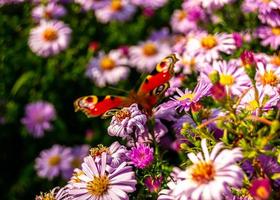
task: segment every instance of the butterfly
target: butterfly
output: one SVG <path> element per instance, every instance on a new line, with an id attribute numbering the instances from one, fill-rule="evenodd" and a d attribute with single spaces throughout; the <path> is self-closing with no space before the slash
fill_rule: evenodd
<path id="1" fill-rule="evenodd" d="M 178 60 L 175 55 L 176 54 L 171 54 L 163 59 L 161 62 L 157 64 L 154 71 L 144 79 L 144 80 L 137 91 L 132 90 L 127 97 L 123 96 L 113 96 L 109 95 L 105 96 L 97 96 L 93 95 L 80 97 L 74 103 L 75 112 L 80 111 L 84 112 L 87 117 L 97 117 L 102 116 L 105 118 L 113 113 L 116 108 L 127 107 L 136 102 L 138 105 L 145 113 L 150 114 L 152 113 L 152 109 L 157 103 L 160 98 L 169 87 L 169 80 L 173 77 L 174 73 L 174 65 Z"/>

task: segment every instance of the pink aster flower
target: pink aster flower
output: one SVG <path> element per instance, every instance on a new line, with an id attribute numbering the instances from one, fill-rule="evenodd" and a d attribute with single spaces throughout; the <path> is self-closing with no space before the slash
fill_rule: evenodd
<path id="1" fill-rule="evenodd" d="M 93 10 L 100 9 L 108 5 L 111 1 L 112 0 L 100 0 L 102 1 L 98 0 L 74 0 L 74 2 L 80 4 L 84 10 L 89 11 L 89 10 Z"/>
<path id="2" fill-rule="evenodd" d="M 214 147 L 211 153 L 209 153 L 206 142 L 206 139 L 202 139 L 201 144 L 203 152 L 196 155 L 193 153 L 188 154 L 189 159 L 192 161 L 193 165 L 189 166 L 186 170 L 181 172 L 178 176 L 178 181 L 176 182 L 171 194 L 174 200 L 178 200 L 186 197 L 188 197 L 184 199 L 196 199 L 219 200 L 223 200 L 223 194 L 229 190 L 229 187 L 237 187 L 242 185 L 243 173 L 242 169 L 236 164 L 243 156 L 240 148 L 229 149 L 225 149 L 223 143 L 217 143 Z"/>
<path id="3" fill-rule="evenodd" d="M 126 57 L 122 54 L 121 50 L 117 49 L 118 50 L 112 50 L 107 54 L 103 53 L 105 52 L 100 52 L 95 58 L 91 59 L 86 72 L 86 76 L 90 78 L 96 85 L 100 87 L 104 87 L 108 84 L 113 85 L 117 84 L 119 81 L 124 80 L 128 77 L 130 70 L 127 66 L 127 61 L 128 63 L 127 57 Z"/>
<path id="4" fill-rule="evenodd" d="M 124 139 L 136 138 L 143 134 L 146 130 L 145 126 L 146 126 L 147 119 L 146 115 L 141 112 L 138 108 L 137 104 L 132 104 L 131 106 L 127 108 L 123 108 L 122 110 L 116 112 L 116 113 L 112 118 L 111 122 L 108 128 L 108 134 L 112 136 L 116 136 L 121 137 Z"/>
<path id="5" fill-rule="evenodd" d="M 33 135 L 34 137 L 39 138 L 44 136 L 45 131 L 51 130 L 52 126 L 50 122 L 54 120 L 56 116 L 55 109 L 53 105 L 47 102 L 41 101 L 40 101 L 28 104 L 25 108 L 25 114 L 24 118 L 21 119 L 21 121 L 26 127 L 29 133 Z"/>
<path id="6" fill-rule="evenodd" d="M 280 67 L 268 63 L 266 64 L 262 62 L 257 62 L 257 70 L 255 80 L 256 78 L 257 85 L 259 85 L 267 88 L 267 90 L 271 90 L 272 89 L 276 91 L 278 91 L 280 88 Z"/>
<path id="7" fill-rule="evenodd" d="M 265 23 L 273 27 L 277 27 L 278 26 L 279 28 L 280 24 L 280 13 L 279 11 L 280 7 L 277 9 L 273 9 L 269 11 L 260 12 L 258 16 L 262 23 Z"/>
<path id="8" fill-rule="evenodd" d="M 63 17 L 66 13 L 66 9 L 62 6 L 53 2 L 46 5 L 41 4 L 34 8 L 33 8 L 32 12 L 32 16 L 35 20 L 39 22 L 40 20 L 45 19 L 57 19 Z"/>
<path id="9" fill-rule="evenodd" d="M 280 27 L 260 26 L 256 31 L 256 36 L 260 38 L 262 40 L 261 43 L 264 46 L 269 46 L 273 49 L 278 49 L 280 45 Z"/>
<path id="10" fill-rule="evenodd" d="M 143 169 L 147 167 L 152 164 L 152 163 L 154 159 L 153 152 L 154 154 L 153 148 L 150 147 L 143 144 L 139 144 L 135 146 L 137 147 L 132 147 L 132 148 L 128 153 L 128 157 L 132 164 L 137 168 Z"/>
<path id="11" fill-rule="evenodd" d="M 231 3 L 236 0 L 200 0 L 202 4 L 203 7 L 206 8 L 210 9 L 214 9 L 222 7 L 227 4 Z"/>
<path id="12" fill-rule="evenodd" d="M 69 194 L 73 196 L 74 199 L 79 200 L 91 199 L 106 200 L 110 199 L 119 200 L 124 200 L 129 199 L 128 194 L 136 190 L 135 185 L 136 185 L 135 174 L 132 170 L 132 166 L 128 166 L 126 162 L 121 163 L 117 168 L 111 168 L 107 163 L 107 153 L 101 153 L 101 162 L 96 163 L 94 159 L 90 156 L 85 157 L 82 166 L 82 173 L 78 176 L 80 181 L 75 183 L 72 183 L 72 187 L 70 189 Z"/>
<path id="13" fill-rule="evenodd" d="M 271 10 L 272 9 L 278 9 L 280 6 L 280 1 L 278 0 L 256 0 L 257 5 L 258 3 L 259 12 L 266 12 Z"/>
<path id="14" fill-rule="evenodd" d="M 187 88 L 184 92 L 177 88 L 177 90 L 176 90 L 178 94 L 171 98 L 171 100 L 165 104 L 166 107 L 171 108 L 178 108 L 180 113 L 181 112 L 184 110 L 186 113 L 191 107 L 191 106 L 199 102 L 200 99 L 205 96 L 208 96 L 211 88 L 212 86 L 212 84 L 202 80 L 198 82 L 194 90 L 192 91 Z"/>
<path id="15" fill-rule="evenodd" d="M 135 12 L 136 11 L 136 7 L 134 5 L 130 4 L 128 0 L 112 0 L 109 4 L 102 8 L 95 10 L 95 13 L 97 20 L 103 23 L 107 23 L 111 21 L 126 21 L 130 19 Z"/>
<path id="16" fill-rule="evenodd" d="M 253 12 L 257 12 L 260 4 L 261 3 L 255 0 L 244 0 L 242 3 L 242 11 L 246 13 Z"/>
<path id="17" fill-rule="evenodd" d="M 257 99 L 256 98 L 255 90 L 252 88 L 245 94 L 241 100 L 239 107 L 241 108 L 245 108 L 248 111 L 254 112 L 258 109 L 260 108 L 263 110 L 268 110 L 275 106 L 276 106 L 280 99 L 280 94 L 276 91 L 270 88 L 270 89 L 267 87 L 258 86 L 257 89 L 258 92 Z"/>
<path id="18" fill-rule="evenodd" d="M 149 0 L 131 0 L 132 3 L 138 6 L 141 6 L 145 8 L 149 8 L 156 9 L 163 6 L 163 5 L 167 3 L 168 0 L 151 0 L 153 1 Z"/>
<path id="19" fill-rule="evenodd" d="M 41 151 L 40 155 L 36 158 L 35 163 L 35 167 L 37 171 L 38 176 L 51 180 L 55 177 L 59 175 L 62 171 L 67 170 L 71 167 L 70 163 L 72 159 L 71 150 L 70 148 L 66 148 L 62 146 L 58 145 L 54 145 L 52 148 L 45 150 Z"/>
<path id="20" fill-rule="evenodd" d="M 29 38 L 28 43 L 32 51 L 36 54 L 43 57 L 46 57 L 58 54 L 58 53 L 67 48 L 69 43 L 71 34 L 71 30 L 67 25 L 60 21 L 41 21 L 40 25 L 32 29 L 31 29 Z"/>
<path id="21" fill-rule="evenodd" d="M 232 34 L 221 33 L 213 35 L 203 32 L 199 33 L 190 39 L 189 40 L 186 47 L 188 52 L 192 52 L 196 54 L 196 59 L 201 61 L 210 62 L 219 58 L 221 53 L 230 54 L 236 49 L 236 44 Z"/>
<path id="22" fill-rule="evenodd" d="M 162 43 L 158 41 L 148 41 L 141 43 L 137 46 L 132 46 L 130 49 L 130 63 L 131 65 L 136 67 L 140 72 L 150 72 L 155 68 L 156 64 L 160 62 L 163 58 L 170 54 L 171 52 L 169 45 L 166 43 Z"/>
<path id="23" fill-rule="evenodd" d="M 40 195 L 36 195 L 35 200 L 49 200 L 47 199 L 54 200 L 70 200 L 71 198 L 68 193 L 69 192 L 69 188 L 65 187 L 61 188 L 57 187 L 53 189 L 49 192 L 45 193 L 41 193 Z"/>
<path id="24" fill-rule="evenodd" d="M 223 86 L 225 87 L 227 94 L 239 95 L 243 93 L 245 90 L 249 88 L 251 83 L 249 78 L 242 67 L 239 67 L 237 63 L 235 62 L 231 62 L 227 63 L 226 61 L 216 61 L 211 65 L 206 64 L 203 71 L 202 70 L 201 78 L 203 78 L 203 80 L 210 80 L 209 76 L 215 71 L 219 74 L 219 83 Z"/>

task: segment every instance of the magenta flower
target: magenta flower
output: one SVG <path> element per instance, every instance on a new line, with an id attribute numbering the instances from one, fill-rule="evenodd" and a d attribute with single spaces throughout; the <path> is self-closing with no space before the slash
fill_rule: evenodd
<path id="1" fill-rule="evenodd" d="M 143 134 L 146 130 L 145 126 L 147 121 L 147 119 L 146 115 L 141 112 L 138 108 L 137 104 L 132 104 L 131 106 L 127 108 L 123 108 L 122 110 L 117 111 L 115 115 L 112 118 L 112 120 L 108 128 L 108 134 L 112 136 L 116 136 L 121 137 L 124 139 L 136 138 Z"/>
<path id="2" fill-rule="evenodd" d="M 143 144 L 140 144 L 135 147 L 131 147 L 133 148 L 128 152 L 128 157 L 133 165 L 138 168 L 143 169 L 147 167 L 152 163 L 154 158 L 153 153 L 154 153 L 153 148 L 150 147 Z"/>
<path id="3" fill-rule="evenodd" d="M 21 119 L 21 121 L 25 126 L 30 134 L 32 134 L 34 137 L 39 138 L 43 136 L 45 131 L 53 129 L 52 128 L 52 126 L 50 122 L 55 119 L 56 116 L 55 109 L 52 104 L 43 101 L 39 101 L 37 102 L 31 103 L 26 106 L 25 110 L 25 114 L 24 118 Z"/>
<path id="4" fill-rule="evenodd" d="M 161 176 L 156 177 L 148 176 L 148 177 L 144 179 L 144 183 L 148 190 L 153 193 L 153 192 L 158 193 L 161 187 L 163 181 L 163 177 Z"/>
<path id="5" fill-rule="evenodd" d="M 250 194 L 255 198 L 253 199 L 260 200 L 265 200 L 269 199 L 269 198 L 271 191 L 271 187 L 269 179 L 264 179 L 260 178 L 253 181 L 252 184 L 251 188 L 249 190 Z"/>
<path id="6" fill-rule="evenodd" d="M 66 148 L 62 146 L 58 145 L 54 145 L 52 148 L 45 150 L 41 151 L 39 156 L 35 161 L 35 167 L 37 171 L 38 176 L 52 180 L 53 178 L 58 176 L 63 171 L 67 170 L 71 167 L 70 163 L 72 159 L 71 150 L 70 148 Z"/>

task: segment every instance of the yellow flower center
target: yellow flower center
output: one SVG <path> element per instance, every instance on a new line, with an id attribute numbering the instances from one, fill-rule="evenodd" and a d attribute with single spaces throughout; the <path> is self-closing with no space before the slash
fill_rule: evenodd
<path id="1" fill-rule="evenodd" d="M 271 63 L 277 66 L 280 66 L 280 55 L 276 56 L 273 56 L 271 60 Z"/>
<path id="2" fill-rule="evenodd" d="M 230 86 L 234 84 L 234 80 L 235 81 L 233 76 L 231 75 L 225 74 L 221 74 L 220 77 L 220 84 L 224 85 L 225 86 Z"/>
<path id="3" fill-rule="evenodd" d="M 158 51 L 156 46 L 152 43 L 146 43 L 143 47 L 143 51 L 144 55 L 148 56 L 152 56 L 156 54 L 157 52 Z"/>
<path id="4" fill-rule="evenodd" d="M 216 175 L 215 169 L 212 163 L 210 162 L 200 162 L 194 166 L 192 172 L 191 171 L 192 180 L 198 183 L 198 184 L 202 184 L 207 183 L 213 180 L 214 180 L 215 173 Z"/>
<path id="5" fill-rule="evenodd" d="M 278 78 L 274 73 L 273 71 L 267 71 L 269 72 L 265 72 L 261 78 L 261 83 L 264 85 L 268 85 L 266 84 L 273 86 L 277 86 L 277 85 L 279 82 Z"/>
<path id="6" fill-rule="evenodd" d="M 280 35 L 280 27 L 273 27 L 271 30 L 274 35 Z"/>
<path id="7" fill-rule="evenodd" d="M 179 10 L 181 11 L 178 11 L 178 20 L 181 21 L 187 17 L 187 13 L 183 10 Z"/>
<path id="8" fill-rule="evenodd" d="M 55 166 L 59 164 L 61 160 L 61 157 L 57 155 L 50 157 L 48 161 L 49 165 L 51 166 Z"/>
<path id="9" fill-rule="evenodd" d="M 269 197 L 269 193 L 264 186 L 262 186 L 258 187 L 258 189 L 256 191 L 256 193 L 258 196 L 259 197 L 262 199 L 267 199 Z"/>
<path id="10" fill-rule="evenodd" d="M 268 3 L 272 0 L 262 0 L 263 3 Z"/>
<path id="11" fill-rule="evenodd" d="M 115 61 L 108 56 L 105 56 L 101 59 L 100 64 L 101 68 L 104 70 L 111 70 L 116 66 Z"/>
<path id="12" fill-rule="evenodd" d="M 128 119 L 131 115 L 131 113 L 128 109 L 124 108 L 116 112 L 115 116 L 117 120 L 121 122 L 123 120 L 128 117 Z"/>
<path id="13" fill-rule="evenodd" d="M 58 38 L 58 34 L 56 30 L 54 28 L 48 27 L 50 28 L 46 28 L 43 33 L 43 38 L 47 41 L 53 41 L 57 39 Z"/>
<path id="14" fill-rule="evenodd" d="M 36 200 L 55 200 L 55 199 L 54 195 L 50 192 L 48 193 L 43 193 L 45 194 L 41 193 L 40 196 L 36 196 L 35 199 Z"/>
<path id="15" fill-rule="evenodd" d="M 94 177 L 93 180 L 87 183 L 87 188 L 88 192 L 95 196 L 99 197 L 103 195 L 107 191 L 109 184 L 109 178 L 105 175 L 106 176 Z"/>
<path id="16" fill-rule="evenodd" d="M 258 107 L 259 109 L 259 105 L 257 101 L 255 100 L 251 100 L 253 101 L 248 102 L 247 109 L 251 110 L 252 111 L 257 109 Z"/>
<path id="17" fill-rule="evenodd" d="M 208 35 L 204 37 L 203 37 L 201 41 L 202 46 L 207 49 L 210 49 L 216 46 L 217 45 L 217 41 L 215 37 L 212 35 Z"/>
<path id="18" fill-rule="evenodd" d="M 112 0 L 111 7 L 112 10 L 115 11 L 120 11 L 123 7 L 121 0 Z"/>
<path id="19" fill-rule="evenodd" d="M 100 143 L 97 147 L 93 148 L 90 149 L 89 152 L 90 150 L 90 155 L 95 158 L 95 157 L 100 156 L 102 156 L 100 155 L 104 152 L 109 153 L 109 151 L 108 147 L 106 147 L 101 144 Z"/>
<path id="20" fill-rule="evenodd" d="M 81 165 L 81 160 L 78 158 L 76 158 L 71 161 L 71 166 L 74 168 L 79 168 Z"/>
<path id="21" fill-rule="evenodd" d="M 85 173 L 81 170 L 77 170 L 79 171 L 75 171 L 72 176 L 71 178 L 71 182 L 77 183 L 81 182 L 80 178 L 78 177 L 84 174 Z"/>
<path id="22" fill-rule="evenodd" d="M 190 94 L 185 94 L 182 96 L 178 98 L 177 99 L 177 100 L 182 101 L 186 99 L 188 99 L 192 100 L 194 98 L 194 94 L 192 93 L 188 93 Z"/>

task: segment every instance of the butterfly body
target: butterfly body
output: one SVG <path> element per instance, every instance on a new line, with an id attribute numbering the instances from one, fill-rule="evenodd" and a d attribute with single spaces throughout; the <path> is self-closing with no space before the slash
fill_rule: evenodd
<path id="1" fill-rule="evenodd" d="M 113 109 L 128 106 L 136 102 L 139 106 L 145 113 L 150 114 L 152 113 L 152 109 L 157 103 L 162 94 L 168 89 L 169 85 L 169 81 L 172 77 L 174 73 L 174 65 L 178 60 L 173 53 L 162 60 L 156 67 L 154 72 L 147 76 L 139 88 L 137 92 L 132 90 L 127 97 L 119 96 L 112 96 L 108 95 L 104 97 L 100 97 L 93 95 L 81 97 L 77 99 L 74 103 L 75 111 L 81 110 L 83 112 L 89 117 L 94 117 L 101 116 Z"/>

